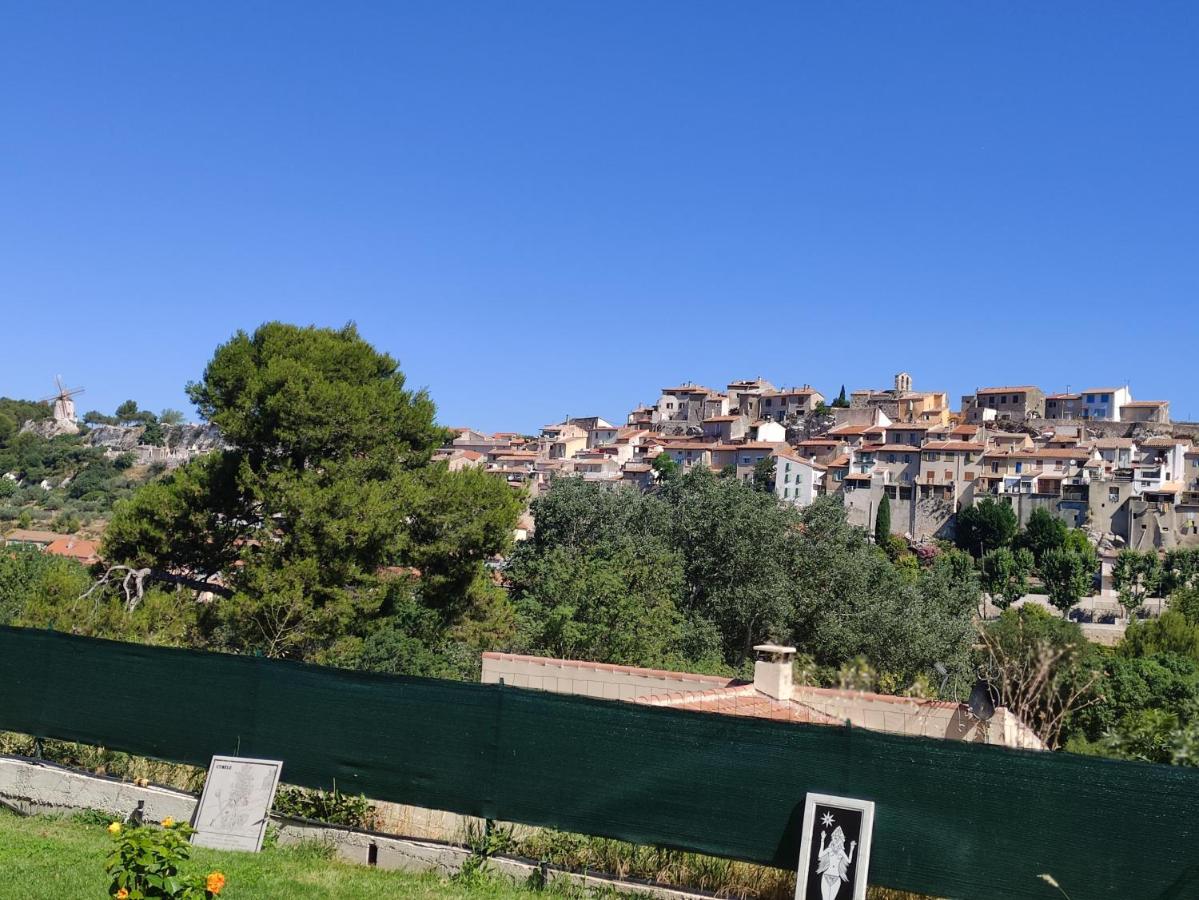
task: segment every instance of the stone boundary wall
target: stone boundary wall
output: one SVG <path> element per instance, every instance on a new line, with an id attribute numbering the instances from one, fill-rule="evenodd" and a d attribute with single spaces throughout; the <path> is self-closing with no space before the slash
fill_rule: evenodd
<path id="1" fill-rule="evenodd" d="M 85 809 L 98 809 L 123 820 L 142 800 L 147 821 L 159 822 L 168 816 L 180 821 L 191 821 L 199 798 L 189 793 L 154 785 L 143 786 L 67 768 L 49 762 L 18 757 L 0 756 L 0 804 L 23 815 L 65 813 Z M 315 840 L 332 846 L 337 857 L 343 861 L 385 869 L 438 873 L 450 877 L 473 855 L 471 850 L 445 842 L 367 832 L 301 819 L 271 815 L 271 823 L 277 828 L 279 843 L 287 846 Z M 565 879 L 580 888 L 613 890 L 623 893 L 645 895 L 661 900 L 697 900 L 714 896 L 636 881 L 626 881 L 610 876 L 570 872 L 518 857 L 495 856 L 488 859 L 491 869 L 518 882 L 526 882 L 539 873 L 553 880 Z M 443 815 L 435 811 L 424 811 L 433 816 Z"/>

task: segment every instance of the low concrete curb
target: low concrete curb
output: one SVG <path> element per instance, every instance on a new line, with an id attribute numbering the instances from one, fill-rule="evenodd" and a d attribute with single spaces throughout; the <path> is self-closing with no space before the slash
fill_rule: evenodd
<path id="1" fill-rule="evenodd" d="M 44 761 L 17 757 L 0 756 L 0 802 L 24 814 L 65 813 L 82 809 L 98 809 L 123 820 L 142 801 L 146 820 L 158 822 L 169 816 L 179 821 L 190 821 L 199 799 L 195 795 L 159 786 L 142 786 L 108 777 L 81 772 Z M 473 854 L 469 849 L 447 843 L 412 839 L 342 828 L 308 820 L 272 816 L 280 844 L 289 845 L 316 840 L 333 847 L 338 858 L 352 863 L 376 866 L 382 869 L 437 873 L 447 876 L 454 875 Z M 657 885 L 619 880 L 613 877 L 569 872 L 515 857 L 496 856 L 489 859 L 490 869 L 521 883 L 543 873 L 552 881 L 565 879 L 579 887 L 608 889 L 666 900 L 696 900 L 714 895 L 683 891 Z"/>

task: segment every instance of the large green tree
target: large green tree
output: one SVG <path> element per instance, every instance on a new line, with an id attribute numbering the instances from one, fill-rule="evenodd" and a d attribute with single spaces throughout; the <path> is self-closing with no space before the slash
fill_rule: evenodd
<path id="1" fill-rule="evenodd" d="M 1022 718 L 1053 750 L 1062 738 L 1067 737 L 1079 716 L 1092 715 L 1103 700 L 1103 662 L 1100 650 L 1088 641 L 1077 624 L 1054 616 L 1038 605 L 1027 604 L 1017 609 L 1005 609 L 998 618 L 982 627 L 979 632 L 978 662 L 980 671 L 998 692 L 1001 703 Z"/>
<path id="2" fill-rule="evenodd" d="M 452 473 L 429 459 L 447 434 L 434 423 L 434 406 L 425 391 L 409 391 L 395 360 L 367 344 L 352 325 L 338 330 L 275 323 L 236 336 L 218 348 L 200 380 L 187 388 L 203 419 L 216 424 L 230 446 L 181 468 L 165 480 L 148 486 L 117 507 L 103 547 L 106 559 L 152 569 L 158 578 L 218 581 L 227 597 L 219 604 L 218 638 L 233 649 L 257 650 L 273 655 L 312 657 L 339 637 L 388 616 L 388 591 L 379 581 L 385 567 L 410 566 L 428 574 L 427 597 L 450 621 L 470 605 L 469 591 L 481 583 L 481 562 L 506 548 L 522 503 L 506 485 L 469 470 Z"/>
<path id="3" fill-rule="evenodd" d="M 1040 562 L 1039 571 L 1042 582 L 1046 590 L 1051 604 L 1065 613 L 1092 590 L 1094 572 L 1090 565 L 1090 561 L 1084 554 L 1071 550 L 1056 548 L 1045 551 Z"/>
<path id="4" fill-rule="evenodd" d="M 876 512 L 874 534 L 876 546 L 885 548 L 889 545 L 891 534 L 891 511 L 888 497 L 884 492 Z"/>
<path id="5" fill-rule="evenodd" d="M 1024 530 L 1019 536 L 1019 544 L 1031 551 L 1035 560 L 1039 562 L 1046 551 L 1053 549 L 1059 549 L 1065 546 L 1068 529 L 1064 521 L 1055 517 L 1047 508 L 1039 507 L 1032 512 Z"/>
<path id="6" fill-rule="evenodd" d="M 1010 505 L 990 497 L 985 497 L 979 502 L 958 512 L 956 519 L 955 539 L 958 546 L 979 558 L 989 551 L 1009 544 L 1018 531 L 1017 517 Z"/>
<path id="7" fill-rule="evenodd" d="M 1146 598 L 1152 595 L 1159 587 L 1162 577 L 1162 567 L 1156 551 L 1139 551 L 1131 549 L 1124 549 L 1119 554 L 1113 568 L 1112 574 L 1121 605 L 1125 607 L 1128 615 L 1132 614 L 1142 606 Z"/>
<path id="8" fill-rule="evenodd" d="M 1199 625 L 1193 624 L 1180 612 L 1170 610 L 1158 617 L 1142 621 L 1133 621 L 1128 626 L 1123 640 L 1118 647 L 1118 652 L 1123 656 L 1142 657 L 1163 653 L 1171 653 L 1187 657 L 1199 664 Z"/>
<path id="9" fill-rule="evenodd" d="M 968 556 L 951 551 L 906 577 L 872 544 L 866 531 L 848 524 L 844 507 L 834 498 L 822 498 L 801 512 L 734 479 L 721 479 L 698 467 L 649 495 L 563 478 L 533 504 L 537 525 L 535 536 L 518 547 L 507 573 L 521 617 L 521 648 L 550 653 L 574 652 L 599 661 L 679 664 L 706 669 L 712 660 L 734 670 L 745 666 L 754 644 L 771 639 L 792 643 L 829 671 L 864 656 L 891 684 L 903 688 L 941 662 L 958 672 L 966 672 L 979 586 Z M 630 634 L 625 640 L 604 633 L 623 624 Z"/>
<path id="10" fill-rule="evenodd" d="M 1028 592 L 1028 578 L 1033 568 L 1033 555 L 1027 548 L 1019 548 L 1014 551 L 1006 547 L 1000 547 L 985 554 L 980 561 L 980 569 L 982 588 L 988 594 L 992 604 L 1001 609 L 1006 609 Z"/>

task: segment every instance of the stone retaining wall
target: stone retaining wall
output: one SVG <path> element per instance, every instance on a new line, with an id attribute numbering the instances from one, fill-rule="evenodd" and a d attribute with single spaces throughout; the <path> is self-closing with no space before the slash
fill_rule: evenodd
<path id="1" fill-rule="evenodd" d="M 160 786 L 144 786 L 66 768 L 49 762 L 18 757 L 0 756 L 0 803 L 22 814 L 62 813 L 95 808 L 122 820 L 143 801 L 145 818 L 156 823 L 169 816 L 179 821 L 191 821 L 199 797 Z M 271 815 L 281 845 L 317 840 L 332 846 L 338 858 L 352 863 L 417 872 L 434 871 L 447 876 L 456 873 L 472 854 L 469 849 L 449 843 L 352 830 L 311 821 Z M 522 883 L 540 872 L 552 880 L 565 879 L 582 888 L 602 888 L 651 896 L 663 900 L 695 900 L 709 895 L 600 875 L 585 875 L 542 866 L 532 860 L 499 856 L 489 859 L 490 869 Z M 428 830 L 475 821 L 455 814 L 384 803 L 384 822 L 400 820 Z"/>

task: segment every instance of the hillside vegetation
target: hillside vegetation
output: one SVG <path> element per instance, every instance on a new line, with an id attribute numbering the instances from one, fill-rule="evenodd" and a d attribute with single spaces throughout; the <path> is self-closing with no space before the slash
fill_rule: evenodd
<path id="1" fill-rule="evenodd" d="M 49 417 L 49 408 L 44 404 L 0 398 L 0 533 L 18 527 L 97 535 L 115 502 L 130 495 L 135 487 L 153 475 L 146 469 L 134 469 L 132 455 L 109 458 L 102 449 L 88 445 L 85 434 L 45 437 L 19 429 L 25 421 L 43 419 Z"/>

